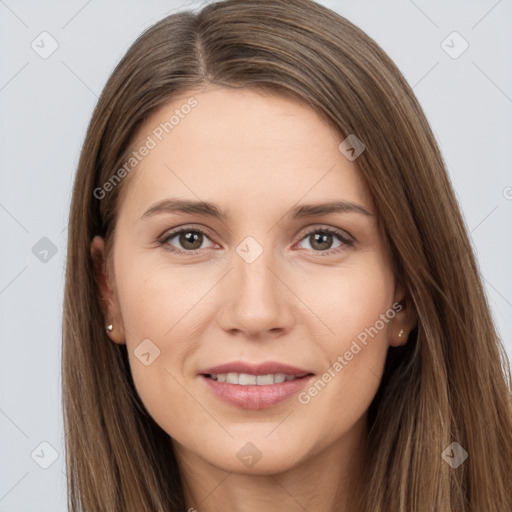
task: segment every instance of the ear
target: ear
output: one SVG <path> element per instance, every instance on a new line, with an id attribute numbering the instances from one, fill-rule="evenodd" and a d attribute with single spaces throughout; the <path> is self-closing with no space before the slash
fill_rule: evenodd
<path id="1" fill-rule="evenodd" d="M 395 310 L 395 317 L 392 319 L 389 338 L 389 345 L 395 347 L 405 345 L 409 335 L 416 325 L 418 319 L 416 310 L 412 302 L 405 292 L 405 288 L 400 284 L 396 285 L 393 307 L 394 312 Z"/>
<path id="2" fill-rule="evenodd" d="M 105 255 L 104 239 L 99 236 L 95 236 L 92 241 L 90 247 L 94 268 L 95 279 L 100 302 L 104 317 L 104 324 L 107 334 L 112 341 L 119 344 L 125 344 L 125 333 L 119 306 L 115 291 L 115 284 L 114 277 L 109 275 L 108 273 Z M 112 325 L 112 330 L 106 330 L 106 327 Z"/>

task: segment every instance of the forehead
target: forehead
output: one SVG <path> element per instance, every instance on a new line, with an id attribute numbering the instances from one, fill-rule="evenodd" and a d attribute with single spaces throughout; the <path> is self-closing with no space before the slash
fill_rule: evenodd
<path id="1" fill-rule="evenodd" d="M 151 115 L 140 129 L 132 146 L 133 151 L 147 147 L 131 174 L 123 203 L 140 211 L 146 205 L 169 196 L 218 202 L 220 197 L 228 210 L 236 209 L 240 214 L 244 207 L 262 209 L 273 205 L 290 206 L 301 199 L 334 199 L 338 196 L 371 207 L 371 201 L 355 163 L 345 158 L 338 148 L 342 140 L 341 135 L 306 104 L 294 98 L 250 89 L 233 89 L 213 87 L 206 90 L 188 92 L 174 98 Z"/>

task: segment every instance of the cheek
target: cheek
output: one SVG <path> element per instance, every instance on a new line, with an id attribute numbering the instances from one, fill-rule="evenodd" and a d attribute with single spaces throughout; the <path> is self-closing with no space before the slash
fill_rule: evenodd
<path id="1" fill-rule="evenodd" d="M 342 265 L 317 272 L 311 276 L 300 276 L 294 282 L 294 290 L 308 307 L 308 309 L 301 307 L 304 312 L 303 320 L 311 327 L 316 324 L 318 336 L 317 342 L 321 343 L 323 351 L 336 356 L 345 347 L 347 351 L 352 340 L 359 338 L 364 339 L 366 331 L 377 324 L 378 334 L 375 338 L 381 340 L 386 338 L 390 321 L 383 323 L 381 315 L 385 315 L 392 306 L 394 293 L 394 277 L 389 267 L 383 264 L 380 255 L 370 255 L 353 264 Z"/>
<path id="2" fill-rule="evenodd" d="M 177 411 L 184 417 L 188 413 L 197 415 L 197 404 L 183 387 L 183 376 L 187 369 L 187 362 L 201 344 L 200 328 L 209 321 L 208 300 L 206 296 L 214 281 L 208 280 L 207 273 L 198 272 L 192 286 L 190 271 L 184 272 L 177 269 L 170 271 L 168 266 L 148 263 L 144 258 L 127 258 L 119 257 L 116 263 L 117 288 L 122 316 L 126 334 L 126 342 L 133 379 L 139 396 L 153 418 L 165 430 L 169 431 L 169 418 L 175 417 Z M 178 429 L 185 422 L 177 422 Z"/>
<path id="3" fill-rule="evenodd" d="M 150 337 L 160 340 L 172 338 L 174 332 L 189 324 L 196 314 L 196 307 L 211 285 L 207 272 L 184 270 L 177 267 L 173 268 L 164 260 L 155 262 L 151 257 L 146 257 L 142 254 L 139 258 L 118 258 L 119 274 L 122 278 L 117 287 L 120 300 L 120 305 L 127 336 L 127 341 L 133 344 L 139 339 Z"/>
<path id="4" fill-rule="evenodd" d="M 392 272 L 375 258 L 374 263 L 359 267 L 332 269 L 329 275 L 315 279 L 313 287 L 306 279 L 299 291 L 313 312 L 309 317 L 310 326 L 320 325 L 315 341 L 319 353 L 323 354 L 324 368 L 310 386 L 298 398 L 300 404 L 309 411 L 304 414 L 304 420 L 311 423 L 310 428 L 315 428 L 315 418 L 324 417 L 331 423 L 333 435 L 347 428 L 367 410 L 379 386 L 388 349 L 389 329 L 395 314 L 393 307 L 394 283 Z"/>

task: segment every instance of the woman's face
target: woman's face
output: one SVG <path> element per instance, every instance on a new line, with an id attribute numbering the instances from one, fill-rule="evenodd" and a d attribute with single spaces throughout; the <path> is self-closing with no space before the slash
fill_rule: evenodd
<path id="1" fill-rule="evenodd" d="M 366 412 L 379 386 L 388 345 L 397 344 L 402 315 L 396 302 L 403 298 L 394 281 L 389 252 L 378 228 L 374 206 L 354 162 L 338 148 L 343 139 L 307 105 L 292 99 L 247 89 L 211 88 L 177 97 L 145 122 L 134 145 L 138 163 L 126 179 L 119 209 L 112 255 L 111 288 L 101 286 L 102 294 L 110 303 L 106 321 L 115 325 L 110 338 L 119 343 L 126 343 L 135 385 L 148 412 L 173 439 L 177 450 L 229 471 L 253 473 L 281 472 L 322 453 L 351 443 L 364 433 Z M 102 239 L 93 240 L 93 252 L 102 253 Z"/>

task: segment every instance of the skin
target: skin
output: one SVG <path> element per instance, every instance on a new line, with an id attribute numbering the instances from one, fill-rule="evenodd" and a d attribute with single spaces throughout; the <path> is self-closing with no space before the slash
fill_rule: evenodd
<path id="1" fill-rule="evenodd" d="M 246 410 L 223 402 L 211 392 L 198 372 L 207 367 L 231 361 L 277 361 L 304 368 L 319 377 L 344 353 L 363 330 L 373 325 L 396 302 L 404 301 L 404 291 L 395 283 L 388 246 L 380 233 L 373 203 L 355 165 L 338 150 L 342 137 L 309 107 L 298 100 L 252 90 L 211 87 L 178 96 L 151 116 L 140 130 L 134 147 L 139 147 L 159 124 L 193 96 L 199 103 L 138 165 L 126 179 L 119 208 L 111 264 L 106 266 L 103 240 L 96 236 L 91 243 L 100 293 L 105 305 L 105 324 L 113 323 L 112 342 L 127 344 L 134 381 L 143 403 L 156 422 L 171 436 L 184 482 L 187 506 L 201 511 L 346 511 L 346 498 L 357 477 L 362 443 L 367 433 L 367 410 L 379 386 L 388 347 L 404 343 L 416 319 L 405 305 L 308 404 L 300 403 L 296 395 L 268 409 Z M 168 212 L 142 217 L 153 204 L 170 197 L 214 202 L 229 215 L 225 221 L 199 214 Z M 371 215 L 354 212 L 332 213 L 295 219 L 285 216 L 294 206 L 342 199 L 364 207 Z M 202 228 L 208 234 L 193 247 L 177 235 L 160 244 L 161 235 L 176 227 Z M 255 239 L 264 252 L 250 264 L 235 251 L 248 235 Z M 147 338 L 160 350 L 160 355 L 146 367 L 133 352 Z M 326 227 L 337 228 L 354 243 L 345 244 L 335 235 L 321 246 L 312 238 Z M 262 456 L 249 468 L 236 455 L 250 441 Z M 184 251 L 201 247 L 197 255 L 180 255 L 165 249 L 166 245 Z"/>

